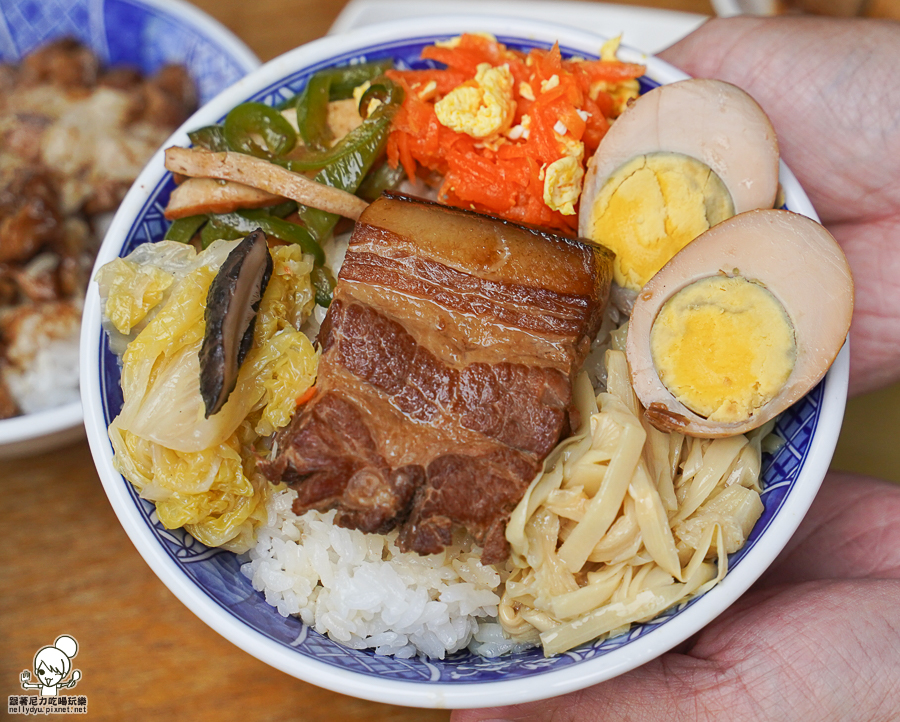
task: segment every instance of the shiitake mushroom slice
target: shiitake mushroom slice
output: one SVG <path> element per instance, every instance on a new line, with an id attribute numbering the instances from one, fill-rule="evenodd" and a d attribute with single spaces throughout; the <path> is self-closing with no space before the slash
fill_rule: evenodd
<path id="1" fill-rule="evenodd" d="M 221 410 L 236 385 L 240 367 L 252 344 L 256 319 L 261 300 L 271 276 L 273 264 L 266 237 L 260 228 L 250 234 L 233 249 L 220 268 L 209 289 L 205 315 L 206 329 L 199 355 L 200 371 L 200 389 L 207 418 Z"/>

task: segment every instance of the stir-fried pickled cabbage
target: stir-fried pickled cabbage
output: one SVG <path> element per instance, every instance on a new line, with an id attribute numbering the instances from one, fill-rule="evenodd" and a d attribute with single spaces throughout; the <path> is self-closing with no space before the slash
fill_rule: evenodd
<path id="1" fill-rule="evenodd" d="M 309 277 L 313 264 L 296 245 L 272 248 L 273 274 L 260 305 L 252 348 L 241 367 L 235 389 L 220 412 L 206 419 L 199 387 L 199 351 L 205 330 L 204 316 L 208 289 L 220 265 L 238 242 L 218 241 L 198 255 L 191 246 L 169 242 L 141 246 L 127 258 L 104 265 L 98 276 L 111 341 L 121 352 L 123 408 L 108 429 L 118 470 L 148 499 L 156 502 L 158 519 L 168 528 L 185 527 L 199 542 L 243 552 L 254 542 L 254 529 L 265 520 L 265 501 L 270 483 L 255 469 L 260 440 L 289 423 L 298 397 L 315 383 L 318 355 L 306 335 L 297 330 L 314 307 L 314 291 Z"/>

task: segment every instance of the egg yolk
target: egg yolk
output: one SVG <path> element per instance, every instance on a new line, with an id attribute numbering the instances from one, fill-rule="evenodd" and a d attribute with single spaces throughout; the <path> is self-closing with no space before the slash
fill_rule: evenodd
<path id="1" fill-rule="evenodd" d="M 657 152 L 636 157 L 620 167 L 605 183 L 591 209 L 591 238 L 615 251 L 614 278 L 620 286 L 638 290 L 681 249 L 710 227 L 734 215 L 733 203 L 729 192 L 718 176 L 701 161 L 685 155 L 667 152 Z"/>
<path id="2" fill-rule="evenodd" d="M 663 305 L 652 327 L 650 337 L 652 360 L 662 382 L 681 404 L 712 421 L 729 422 L 751 419 L 755 412 L 778 394 L 792 372 L 796 358 L 796 343 L 793 327 L 781 303 L 763 286 L 738 276 L 730 277 L 724 275 L 702 279 L 685 287 Z"/>

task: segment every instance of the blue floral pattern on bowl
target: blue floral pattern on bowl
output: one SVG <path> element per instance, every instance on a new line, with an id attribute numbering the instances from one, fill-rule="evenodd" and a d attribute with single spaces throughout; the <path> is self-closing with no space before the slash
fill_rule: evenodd
<path id="1" fill-rule="evenodd" d="M 359 674 L 426 685 L 451 683 L 476 684 L 534 676 L 548 670 L 570 667 L 613 652 L 671 622 L 699 600 L 694 599 L 665 612 L 651 622 L 634 626 L 627 634 L 585 645 L 548 660 L 538 649 L 491 659 L 461 652 L 444 660 L 404 659 L 377 656 L 371 651 L 349 649 L 304 626 L 297 618 L 284 618 L 264 600 L 240 572 L 240 560 L 232 553 L 208 549 L 182 530 L 168 531 L 157 520 L 153 504 L 141 499 L 123 478 L 141 515 L 175 565 L 216 603 L 249 628 L 300 655 Z M 775 456 L 764 456 L 762 500 L 765 508 L 746 545 L 729 559 L 729 569 L 736 569 L 774 519 L 790 492 L 806 459 L 817 426 L 825 385 L 821 384 L 781 416 L 776 428 L 785 443 Z M 370 47 L 348 55 L 338 56 L 287 77 L 247 98 L 274 104 L 302 90 L 311 74 L 327 66 L 393 57 L 399 67 L 420 68 L 434 66 L 419 59 L 421 48 L 446 36 L 423 37 Z M 160 241 L 168 225 L 161 212 L 175 183 L 168 174 L 156 185 L 133 224 L 121 251 L 122 257 L 142 243 Z M 122 407 L 118 364 L 104 337 L 100 339 L 100 379 L 107 425 Z M 522 49 L 543 45 L 512 38 L 498 38 L 510 46 Z M 644 91 L 655 85 L 652 81 L 642 81 Z"/>
<path id="2" fill-rule="evenodd" d="M 245 45 L 215 21 L 183 3 L 147 0 L 4 0 L 0 7 L 0 62 L 16 62 L 32 51 L 54 39 L 67 36 L 77 38 L 93 49 L 105 64 L 130 66 L 150 75 L 166 64 L 184 64 L 197 85 L 202 104 L 258 66 L 259 62 Z"/>

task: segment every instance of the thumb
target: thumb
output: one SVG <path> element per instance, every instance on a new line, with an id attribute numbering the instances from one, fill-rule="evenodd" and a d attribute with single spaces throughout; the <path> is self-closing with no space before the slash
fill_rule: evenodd
<path id="1" fill-rule="evenodd" d="M 725 699 L 725 689 L 720 683 L 723 672 L 716 662 L 671 652 L 630 672 L 598 685 L 568 695 L 527 704 L 485 709 L 456 711 L 451 717 L 451 722 L 497 722 L 501 720 L 539 722 L 574 722 L 614 720 L 620 722 L 704 722 L 722 719 L 724 712 L 735 712 L 733 704 Z"/>
<path id="2" fill-rule="evenodd" d="M 861 720 L 894 719 L 900 706 L 900 666 L 897 661 L 900 632 L 896 624 L 896 603 L 900 582 L 891 578 L 809 582 L 775 589 L 748 592 L 737 605 L 695 635 L 688 654 L 669 653 L 637 669 L 589 689 L 553 699 L 501 708 L 455 712 L 452 722 L 471 722 L 504 719 L 555 722 L 710 722 L 722 720 Z"/>
<path id="3" fill-rule="evenodd" d="M 751 76 L 759 71 L 759 64 L 746 65 L 749 55 L 762 54 L 754 60 L 762 60 L 766 52 L 771 52 L 768 36 L 773 31 L 766 19 L 747 16 L 725 19 L 711 19 L 687 36 L 659 53 L 659 57 L 695 77 L 714 77 L 728 80 L 739 85 L 750 78 L 737 76 Z M 739 59 L 733 59 L 734 51 L 743 56 Z"/>

